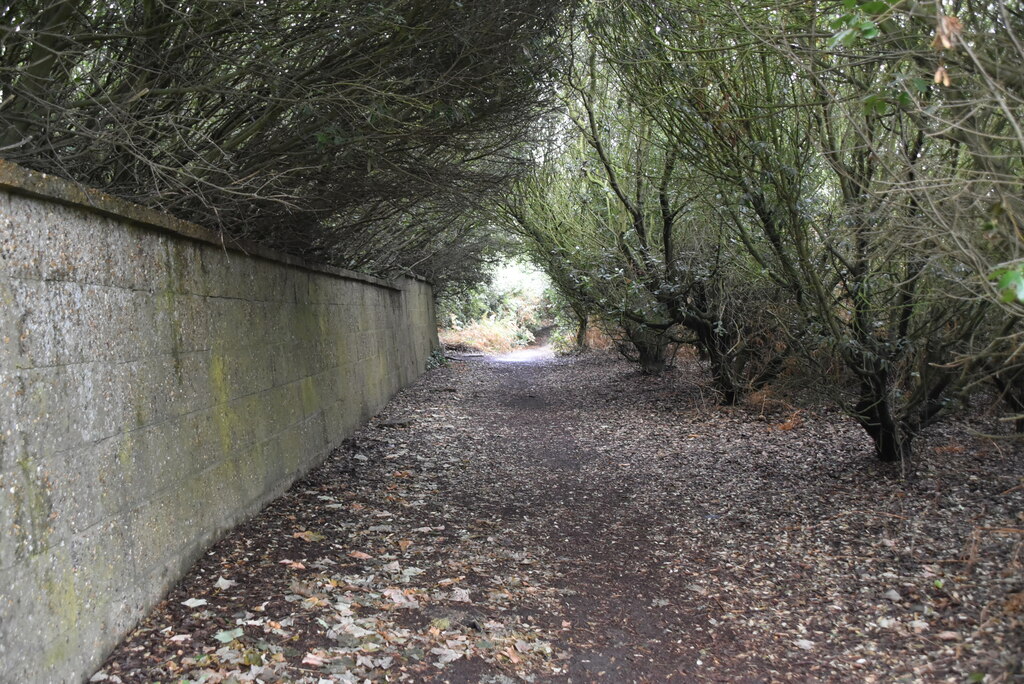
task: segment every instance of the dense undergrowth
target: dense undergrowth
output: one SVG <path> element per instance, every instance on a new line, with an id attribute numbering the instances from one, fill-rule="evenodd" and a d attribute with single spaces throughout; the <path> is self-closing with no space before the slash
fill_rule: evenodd
<path id="1" fill-rule="evenodd" d="M 558 313 L 549 284 L 543 273 L 523 262 L 507 261 L 496 265 L 487 272 L 483 282 L 443 295 L 438 299 L 437 308 L 440 339 L 447 347 L 493 353 L 503 353 L 535 343 L 537 333 L 552 326 Z"/>

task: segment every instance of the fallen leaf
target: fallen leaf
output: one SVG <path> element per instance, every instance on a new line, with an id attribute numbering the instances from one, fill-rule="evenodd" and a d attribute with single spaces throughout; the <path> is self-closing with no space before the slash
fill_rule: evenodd
<path id="1" fill-rule="evenodd" d="M 460 587 L 456 587 L 451 591 L 450 600 L 457 602 L 471 603 L 472 601 L 468 590 Z"/>
<path id="2" fill-rule="evenodd" d="M 800 411 L 798 410 L 793 412 L 787 420 L 781 424 L 777 426 L 779 430 L 786 431 L 792 430 L 801 424 L 802 420 L 799 415 Z"/>
<path id="3" fill-rule="evenodd" d="M 229 589 L 237 584 L 237 581 L 230 580 L 220 576 L 215 584 L 215 587 L 221 590 L 225 590 Z"/>
<path id="4" fill-rule="evenodd" d="M 1003 607 L 1003 612 L 1008 615 L 1024 612 L 1024 592 L 1019 592 L 1008 595 Z"/>
<path id="5" fill-rule="evenodd" d="M 321 667 L 329 661 L 320 655 L 311 652 L 305 655 L 301 663 L 317 667 Z"/>
<path id="6" fill-rule="evenodd" d="M 374 557 L 364 552 L 358 551 L 352 551 L 347 554 L 351 557 L 362 560 L 369 560 Z"/>
<path id="7" fill-rule="evenodd" d="M 437 582 L 438 586 L 447 586 L 458 582 L 465 579 L 463 575 L 455 578 L 446 578 Z"/>
<path id="8" fill-rule="evenodd" d="M 398 546 L 399 546 L 402 552 L 407 551 L 410 546 L 411 546 L 413 542 L 407 539 L 403 539 L 398 542 Z"/>
<path id="9" fill-rule="evenodd" d="M 435 663 L 440 666 L 461 658 L 464 654 L 449 648 L 441 647 L 435 647 L 430 650 L 431 654 L 439 656 L 438 661 Z"/>
<path id="10" fill-rule="evenodd" d="M 395 604 L 404 606 L 415 607 L 419 605 L 417 601 L 413 598 L 412 598 L 410 593 L 398 588 L 388 588 L 381 593 L 386 597 L 392 600 Z"/>
<path id="11" fill-rule="evenodd" d="M 187 607 L 191 608 L 195 608 L 209 604 L 208 601 L 204 599 L 188 598 L 190 599 L 180 602 Z"/>
<path id="12" fill-rule="evenodd" d="M 243 629 L 239 627 L 231 630 L 223 630 L 214 634 L 214 638 L 221 642 L 226 644 L 239 638 L 244 634 Z"/>

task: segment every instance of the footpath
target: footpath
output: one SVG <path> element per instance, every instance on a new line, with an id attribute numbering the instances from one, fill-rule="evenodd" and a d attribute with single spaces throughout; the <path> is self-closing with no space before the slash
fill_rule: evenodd
<path id="1" fill-rule="evenodd" d="M 718 406 L 701 386 L 701 369 L 688 366 L 651 379 L 609 355 L 557 360 L 542 352 L 467 359 L 427 374 L 307 478 L 215 546 L 109 659 L 92 681 L 125 682 L 434 682 L 879 681 L 1010 680 L 1020 676 L 1024 642 L 1024 537 L 1011 531 L 1024 527 L 1024 457 L 1006 443 L 977 436 L 989 423 L 942 425 L 921 439 L 922 462 L 909 474 L 877 464 L 860 429 L 838 412 Z"/>

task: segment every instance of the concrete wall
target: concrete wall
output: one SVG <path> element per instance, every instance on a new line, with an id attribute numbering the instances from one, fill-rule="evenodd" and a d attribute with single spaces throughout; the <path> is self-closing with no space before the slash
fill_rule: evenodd
<path id="1" fill-rule="evenodd" d="M 74 682 L 88 676 L 113 646 L 188 568 L 199 553 L 227 530 L 277 496 L 420 373 L 436 341 L 431 291 L 426 283 L 407 279 L 393 285 L 328 268 L 317 268 L 250 246 L 251 256 L 221 247 L 218 237 L 197 227 L 0 161 L 0 682 Z"/>

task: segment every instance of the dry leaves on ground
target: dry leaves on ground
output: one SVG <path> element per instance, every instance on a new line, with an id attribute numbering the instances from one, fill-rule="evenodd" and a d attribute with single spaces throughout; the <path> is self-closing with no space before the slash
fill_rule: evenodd
<path id="1" fill-rule="evenodd" d="M 1003 681 L 1022 675 L 1024 458 L 1010 442 L 980 438 L 972 428 L 997 429 L 987 422 L 946 422 L 924 435 L 916 467 L 908 474 L 876 464 L 863 433 L 844 416 L 824 409 L 778 412 L 716 406 L 702 394 L 697 366 L 646 379 L 614 358 L 596 355 L 579 359 L 509 363 L 492 360 L 460 361 L 425 376 L 327 462 L 212 549 L 109 659 L 94 681 L 287 682 L 405 681 L 639 681 L 737 678 L 850 681 Z"/>

